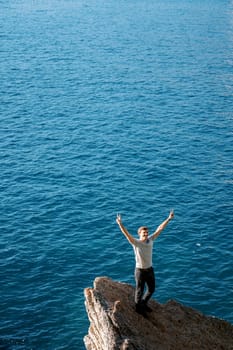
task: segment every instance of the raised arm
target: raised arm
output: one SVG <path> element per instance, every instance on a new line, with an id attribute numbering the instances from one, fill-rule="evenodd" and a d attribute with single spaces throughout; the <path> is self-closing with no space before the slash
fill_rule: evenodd
<path id="1" fill-rule="evenodd" d="M 121 216 L 122 215 L 118 214 L 117 215 L 116 221 L 119 226 L 119 227 L 121 231 L 125 236 L 130 243 L 133 244 L 135 240 L 133 237 L 124 226 L 122 223 Z"/>
<path id="2" fill-rule="evenodd" d="M 152 238 L 153 240 L 159 236 L 159 235 L 165 227 L 166 227 L 170 220 L 172 220 L 174 217 L 174 211 L 172 211 L 174 210 L 170 211 L 168 218 L 161 223 L 157 228 L 155 232 L 152 234 Z"/>

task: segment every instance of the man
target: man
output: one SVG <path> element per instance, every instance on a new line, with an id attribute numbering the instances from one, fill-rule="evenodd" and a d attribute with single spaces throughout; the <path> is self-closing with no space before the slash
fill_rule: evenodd
<path id="1" fill-rule="evenodd" d="M 147 304 L 149 300 L 154 292 L 155 288 L 155 278 L 154 271 L 152 265 L 152 254 L 153 242 L 167 225 L 174 217 L 174 213 L 172 209 L 167 219 L 160 224 L 152 235 L 149 236 L 149 232 L 146 226 L 139 227 L 138 231 L 139 239 L 135 239 L 128 231 L 124 226 L 120 214 L 117 215 L 116 221 L 120 229 L 134 249 L 136 263 L 135 274 L 136 285 L 135 294 L 135 305 L 136 311 L 146 317 L 146 312 L 152 311 Z M 147 286 L 147 290 L 144 296 L 144 292 L 145 285 Z"/>

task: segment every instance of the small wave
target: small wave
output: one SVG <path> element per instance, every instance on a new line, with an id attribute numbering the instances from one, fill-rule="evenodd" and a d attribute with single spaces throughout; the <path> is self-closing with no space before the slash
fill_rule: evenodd
<path id="1" fill-rule="evenodd" d="M 29 347 L 25 344 L 25 340 L 24 339 L 6 338 L 0 338 L 0 350 L 29 350 Z"/>

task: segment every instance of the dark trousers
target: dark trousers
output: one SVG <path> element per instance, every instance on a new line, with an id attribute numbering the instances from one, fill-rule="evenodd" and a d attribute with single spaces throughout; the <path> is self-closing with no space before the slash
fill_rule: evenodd
<path id="1" fill-rule="evenodd" d="M 137 268 L 135 270 L 135 279 L 136 283 L 135 298 L 135 304 L 139 304 L 144 301 L 146 304 L 151 297 L 155 290 L 155 277 L 153 267 L 151 267 L 147 269 L 143 269 Z M 144 293 L 145 286 L 147 287 L 147 291 L 146 291 L 145 295 L 143 295 Z"/>

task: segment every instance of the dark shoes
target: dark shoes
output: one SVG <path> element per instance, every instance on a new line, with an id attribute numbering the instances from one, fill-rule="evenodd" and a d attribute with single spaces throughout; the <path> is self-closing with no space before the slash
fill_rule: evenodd
<path id="1" fill-rule="evenodd" d="M 154 311 L 144 302 L 142 302 L 137 304 L 136 303 L 135 308 L 136 312 L 140 314 L 145 317 L 148 315 L 145 313 Z"/>
<path id="2" fill-rule="evenodd" d="M 136 304 L 135 306 L 135 310 L 136 312 L 144 317 L 148 316 L 146 315 L 146 311 L 143 304 L 139 303 L 141 304 Z"/>

